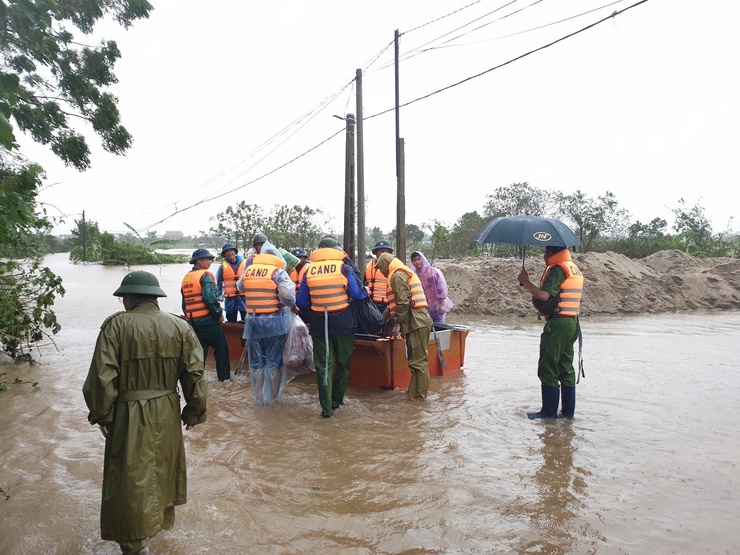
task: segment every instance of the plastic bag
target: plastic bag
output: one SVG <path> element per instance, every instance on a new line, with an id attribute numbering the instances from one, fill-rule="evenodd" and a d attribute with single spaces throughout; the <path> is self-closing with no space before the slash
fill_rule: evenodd
<path id="1" fill-rule="evenodd" d="M 283 365 L 289 373 L 289 377 L 293 377 L 297 375 L 315 371 L 315 367 L 313 357 L 313 343 L 309 334 L 308 328 L 301 318 L 295 314 L 291 314 L 291 323 L 286 335 L 283 356 Z"/>
<path id="2" fill-rule="evenodd" d="M 382 314 L 369 296 L 359 300 L 352 301 L 351 306 L 357 322 L 357 332 L 363 334 L 376 335 L 383 326 L 383 318 Z"/>

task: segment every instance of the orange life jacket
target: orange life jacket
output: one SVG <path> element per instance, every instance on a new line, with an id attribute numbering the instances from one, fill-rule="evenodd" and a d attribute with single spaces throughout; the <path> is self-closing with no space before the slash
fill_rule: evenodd
<path id="1" fill-rule="evenodd" d="M 559 301 L 556 310 L 557 316 L 566 316 L 571 317 L 579 315 L 584 280 L 582 274 L 576 265 L 572 261 L 570 252 L 566 249 L 550 256 L 548 260 L 549 265 L 544 272 L 539 284 L 543 284 L 550 270 L 555 266 L 559 267 L 564 271 L 566 278 L 559 286 Z"/>
<path id="2" fill-rule="evenodd" d="M 389 279 L 384 276 L 376 267 L 376 260 L 371 260 L 368 264 L 365 270 L 365 278 L 367 282 L 369 294 L 374 303 L 387 303 L 387 294 L 389 286 Z"/>
<path id="3" fill-rule="evenodd" d="M 344 252 L 331 248 L 321 248 L 312 252 L 310 256 L 312 263 L 307 265 L 305 272 L 307 285 L 309 286 L 311 302 L 311 310 L 315 312 L 324 312 L 325 308 L 329 312 L 336 312 L 349 308 L 348 282 L 347 278 L 342 272 L 344 264 L 342 260 L 346 256 Z"/>
<path id="4" fill-rule="evenodd" d="M 256 254 L 251 265 L 247 268 L 242 278 L 245 295 L 246 308 L 248 312 L 256 314 L 268 314 L 277 312 L 280 308 L 277 283 L 272 279 L 276 271 L 284 267 L 284 262 L 276 256 L 271 254 Z"/>
<path id="5" fill-rule="evenodd" d="M 243 259 L 238 263 L 236 271 L 235 271 L 230 263 L 226 259 L 222 263 L 222 272 L 224 291 L 224 297 L 227 298 L 235 297 L 244 295 L 237 290 L 237 282 L 244 269 L 247 260 Z"/>
<path id="6" fill-rule="evenodd" d="M 388 283 L 390 283 L 391 279 L 398 270 L 408 275 L 407 280 L 410 290 L 410 299 L 409 297 L 410 306 L 414 309 L 428 308 L 428 306 L 421 281 L 416 273 L 402 263 L 399 259 L 395 258 L 389 265 Z M 387 291 L 387 297 L 388 307 L 391 317 L 395 317 L 397 304 L 396 303 L 396 294 L 390 286 Z"/>
<path id="7" fill-rule="evenodd" d="M 305 262 L 302 267 L 298 271 L 297 267 L 292 270 L 290 274 L 290 278 L 295 284 L 295 295 L 297 296 L 299 292 L 302 279 L 308 265 L 308 262 Z"/>
<path id="8" fill-rule="evenodd" d="M 182 281 L 181 289 L 185 306 L 185 315 L 187 319 L 197 318 L 209 315 L 210 311 L 203 300 L 201 280 L 204 274 L 209 274 L 212 278 L 215 285 L 217 280 L 211 271 L 202 269 L 197 270 L 192 270 L 186 274 Z"/>

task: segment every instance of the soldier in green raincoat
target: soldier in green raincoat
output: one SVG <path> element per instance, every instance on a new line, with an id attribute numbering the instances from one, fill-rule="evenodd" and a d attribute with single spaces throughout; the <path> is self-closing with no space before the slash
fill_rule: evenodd
<path id="1" fill-rule="evenodd" d="M 98 425 L 106 439 L 101 512 L 101 535 L 104 540 L 116 540 L 125 554 L 149 554 L 148 538 L 163 529 L 171 529 L 174 524 L 174 507 L 187 501 L 187 484 L 185 450 L 180 421 L 189 429 L 206 420 L 206 403 L 207 389 L 201 345 L 193 329 L 186 321 L 159 310 L 157 298 L 166 296 L 153 274 L 137 271 L 128 274 L 113 295 L 121 297 L 126 310 L 110 316 L 101 327 L 83 392 L 89 411 L 90 424 Z M 186 400 L 181 414 L 180 395 Z"/>

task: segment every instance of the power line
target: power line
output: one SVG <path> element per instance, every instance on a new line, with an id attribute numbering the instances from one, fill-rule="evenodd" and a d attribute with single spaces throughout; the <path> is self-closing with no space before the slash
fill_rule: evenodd
<path id="1" fill-rule="evenodd" d="M 482 76 L 579 34 L 648 1 L 649 0 L 640 0 L 640 1 L 619 11 L 615 11 L 608 16 L 560 38 L 479 73 L 402 104 L 398 107 L 405 107 Z M 275 151 L 322 111 L 347 88 L 354 85 L 354 77 L 350 82 L 344 85 L 338 92 L 326 98 L 315 107 L 253 150 L 247 158 L 232 168 L 237 167 L 252 155 L 273 142 L 279 137 L 283 135 L 292 127 L 305 120 L 295 131 L 254 164 L 219 189 L 221 190 L 253 168 L 260 162 Z M 315 150 L 341 133 L 346 130 L 341 129 L 299 155 L 254 179 L 225 192 L 199 201 L 181 209 L 177 209 L 170 215 L 154 223 L 143 227 L 136 231 L 141 232 L 146 231 L 183 212 L 206 203 L 226 196 L 265 178 L 284 168 Z M 391 108 L 363 118 L 366 120 L 371 119 L 393 111 L 396 108 Z M 372 60 L 368 66 L 368 69 L 390 45 L 390 44 L 380 51 Z M 448 16 L 443 16 L 411 30 L 413 31 Z M 587 14 L 594 10 L 561 20 L 560 22 Z M 513 13 L 519 12 L 541 1 L 537 1 Z M 456 12 L 478 3 L 477 1 L 462 8 Z M 595 10 L 612 5 L 619 2 L 613 2 Z M 218 175 L 223 175 L 223 171 Z"/>
<path id="2" fill-rule="evenodd" d="M 136 230 L 138 232 L 146 231 L 163 222 L 177 215 L 190 209 L 206 203 L 223 197 L 239 190 L 261 180 L 289 165 L 323 145 L 346 130 L 342 128 L 306 151 L 281 165 L 258 177 L 224 193 L 202 200 L 184 208 L 177 210 L 168 216 L 152 224 L 148 225 Z"/>
<path id="3" fill-rule="evenodd" d="M 445 91 L 494 71 L 537 52 L 545 49 L 594 27 L 627 11 L 648 1 L 649 0 L 642 0 L 619 11 L 615 11 L 610 15 L 581 29 L 535 49 L 527 52 L 489 69 L 437 90 L 402 104 L 398 107 L 404 107 L 428 98 Z M 391 108 L 363 118 L 367 120 L 395 110 L 395 108 Z"/>

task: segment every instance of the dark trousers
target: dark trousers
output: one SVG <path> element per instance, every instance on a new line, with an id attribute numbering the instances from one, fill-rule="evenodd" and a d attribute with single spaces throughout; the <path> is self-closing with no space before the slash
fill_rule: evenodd
<path id="1" fill-rule="evenodd" d="M 203 348 L 204 362 L 207 358 L 209 347 L 213 348 L 216 362 L 217 376 L 219 381 L 230 379 L 230 364 L 227 339 L 219 322 L 212 319 L 199 319 L 190 321 Z"/>
<path id="2" fill-rule="evenodd" d="M 348 383 L 350 362 L 355 346 L 355 335 L 349 335 L 329 336 L 327 358 L 327 342 L 324 336 L 313 336 L 314 363 L 316 370 L 320 405 L 324 416 L 332 415 L 332 404 L 342 405 L 344 401 L 344 396 Z"/>
<path id="3" fill-rule="evenodd" d="M 574 344 L 577 338 L 577 319 L 572 317 L 549 318 L 544 327 L 541 336 L 538 366 L 538 376 L 542 385 L 547 387 L 558 388 L 562 385 L 572 387 L 576 386 L 576 377 L 573 364 L 574 354 Z"/>

